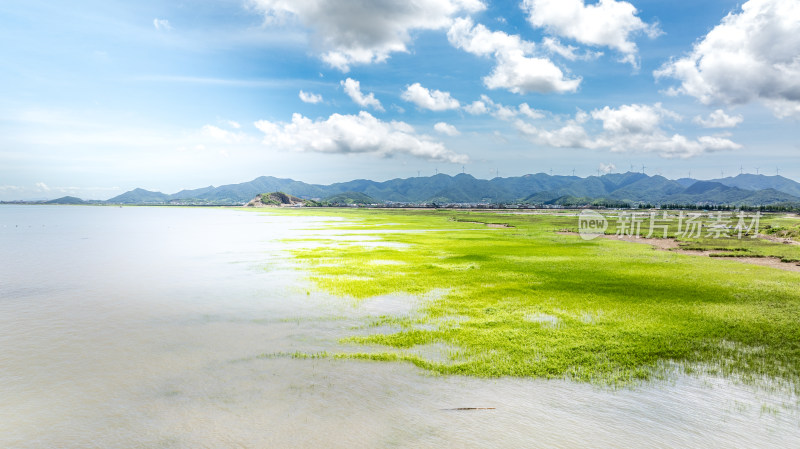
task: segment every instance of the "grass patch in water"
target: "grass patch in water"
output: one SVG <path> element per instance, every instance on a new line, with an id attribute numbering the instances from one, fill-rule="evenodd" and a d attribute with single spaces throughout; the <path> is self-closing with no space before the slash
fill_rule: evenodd
<path id="1" fill-rule="evenodd" d="M 348 220 L 334 229 L 380 230 L 381 239 L 404 247 L 364 247 L 357 243 L 293 250 L 294 255 L 306 264 L 315 283 L 325 291 L 359 300 L 394 293 L 421 295 L 437 290 L 446 292 L 424 304 L 416 317 L 385 318 L 400 330 L 396 333 L 352 336 L 344 342 L 387 349 L 383 352 L 340 353 L 330 357 L 409 362 L 436 373 L 490 377 L 499 376 L 562 378 L 616 385 L 652 379 L 664 362 L 708 367 L 723 375 L 745 379 L 768 377 L 800 385 L 800 274 L 720 260 L 652 250 L 649 246 L 604 239 L 585 241 L 573 235 L 557 235 L 552 231 L 577 226 L 577 216 L 507 215 L 447 211 L 313 210 L 282 213 L 342 216 Z M 749 238 L 735 244 L 753 254 L 790 256 L 796 248 Z M 415 347 L 440 344 L 460 350 L 448 361 L 427 359 L 406 351 Z M 474 229 L 475 222 L 505 222 L 514 227 Z M 376 264 L 375 260 L 392 260 L 400 263 Z M 407 229 L 431 231 L 406 233 Z"/>

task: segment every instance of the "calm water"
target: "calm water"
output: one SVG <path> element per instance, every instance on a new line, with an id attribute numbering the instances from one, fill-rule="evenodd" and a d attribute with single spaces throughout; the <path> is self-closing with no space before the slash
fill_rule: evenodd
<path id="1" fill-rule="evenodd" d="M 358 305 L 311 290 L 286 251 L 293 245 L 280 240 L 321 232 L 327 222 L 316 218 L 280 217 L 222 209 L 0 206 L 0 448 L 140 448 L 398 447 L 800 447 L 800 421 L 797 398 L 760 391 L 719 379 L 678 377 L 674 381 L 619 391 L 562 381 L 433 377 L 409 365 L 347 361 L 258 358 L 264 353 L 345 349 L 335 343 L 372 314 L 408 313 L 421 299 L 404 297 L 381 298 Z M 452 411 L 456 407 L 496 407 L 493 411 Z"/>

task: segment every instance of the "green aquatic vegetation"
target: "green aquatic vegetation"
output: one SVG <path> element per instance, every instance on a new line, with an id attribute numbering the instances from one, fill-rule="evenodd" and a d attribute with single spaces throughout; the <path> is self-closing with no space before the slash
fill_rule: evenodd
<path id="1" fill-rule="evenodd" d="M 345 344 L 375 350 L 334 353 L 330 357 L 409 362 L 436 373 L 482 376 L 514 376 L 571 379 L 617 385 L 652 379 L 669 363 L 745 379 L 772 378 L 798 385 L 800 370 L 800 274 L 723 260 L 656 251 L 649 246 L 605 239 L 585 241 L 574 235 L 560 235 L 553 231 L 576 228 L 577 216 L 558 216 L 440 211 L 351 210 L 309 210 L 278 213 L 344 217 L 345 221 L 331 226 L 341 232 L 360 230 L 396 246 L 372 246 L 349 241 L 345 246 L 324 241 L 319 245 L 293 249 L 293 255 L 307 267 L 311 280 L 322 290 L 358 301 L 375 296 L 402 293 L 421 295 L 439 291 L 414 314 L 376 318 L 370 325 L 391 325 L 397 332 L 354 335 L 343 340 Z M 455 348 L 439 360 L 413 350 L 429 344 Z M 755 254 L 768 253 L 770 245 L 789 246 L 748 239 L 746 243 L 735 243 Z M 507 223 L 511 227 L 493 228 L 479 223 Z"/>
<path id="2" fill-rule="evenodd" d="M 703 251 L 721 251 L 716 257 L 772 257 L 780 259 L 785 262 L 800 262 L 800 245 L 787 244 L 768 240 L 754 236 L 752 231 L 739 238 L 735 229 L 728 228 L 725 235 L 715 236 L 714 230 L 704 227 L 701 231 L 699 236 L 694 233 L 687 235 L 679 232 L 679 222 L 677 216 L 679 212 L 671 211 L 669 214 L 667 238 L 679 240 L 681 249 Z M 758 229 L 759 234 L 779 237 L 792 238 L 792 234 L 781 230 L 795 228 L 800 236 L 800 218 L 787 216 L 783 214 L 765 214 L 760 216 Z M 620 229 L 619 213 L 605 213 L 609 224 L 606 234 L 613 235 Z M 646 237 L 649 233 L 649 212 L 639 212 L 640 216 L 646 217 L 639 235 Z M 717 213 L 706 213 L 702 213 L 705 224 L 713 224 Z M 728 225 L 733 226 L 737 225 L 736 213 L 727 213 L 729 218 Z M 750 225 L 754 213 L 747 212 L 746 216 L 745 225 Z M 577 232 L 576 219 L 570 226 L 564 226 L 568 230 Z M 657 228 L 653 234 L 656 237 L 663 237 L 663 230 Z M 662 217 L 663 212 L 657 212 L 656 219 Z"/>

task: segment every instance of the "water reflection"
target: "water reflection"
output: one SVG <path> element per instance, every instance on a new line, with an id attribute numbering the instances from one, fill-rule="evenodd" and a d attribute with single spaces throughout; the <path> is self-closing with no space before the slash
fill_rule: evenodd
<path id="1" fill-rule="evenodd" d="M 362 331 L 368 317 L 391 313 L 414 313 L 420 300 L 404 296 L 374 298 L 359 305 L 310 290 L 287 254 L 284 240 L 320 232 L 328 219 L 272 216 L 231 210 L 172 208 L 34 207 L 0 206 L 0 447 L 82 447 L 257 448 L 268 447 L 610 447 L 655 446 L 683 447 L 728 446 L 745 447 L 800 446 L 797 399 L 754 389 L 718 379 L 684 377 L 631 390 L 614 391 L 563 381 L 434 377 L 408 365 L 343 360 L 264 358 L 261 353 L 353 350 L 339 346 L 336 339 Z M 453 411 L 460 407 L 490 407 L 494 410 Z M 442 348 L 417 348 L 425 354 Z"/>

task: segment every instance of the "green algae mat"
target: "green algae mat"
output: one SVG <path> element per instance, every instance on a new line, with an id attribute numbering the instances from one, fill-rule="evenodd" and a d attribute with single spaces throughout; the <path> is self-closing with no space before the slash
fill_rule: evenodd
<path id="1" fill-rule="evenodd" d="M 425 297 L 416 313 L 379 316 L 364 326 L 380 330 L 370 334 L 362 329 L 342 342 L 358 349 L 332 354 L 294 354 L 298 357 L 336 357 L 409 362 L 438 374 L 564 378 L 610 385 L 635 383 L 661 377 L 668 369 L 782 383 L 797 388 L 800 371 L 800 273 L 746 264 L 730 260 L 659 251 L 648 245 L 603 239 L 586 240 L 558 231 L 578 229 L 577 214 L 508 214 L 451 211 L 312 209 L 271 212 L 287 215 L 337 217 L 324 230 L 359 237 L 351 240 L 319 235 L 314 246 L 292 250 L 318 288 L 354 302 L 381 295 L 407 294 Z M 740 239 L 736 244 L 741 252 L 752 246 L 754 251 L 796 260 L 800 255 L 800 248 L 756 239 Z M 771 217 L 763 217 L 762 226 L 768 225 Z M 697 240 L 695 246 L 710 243 Z"/>

